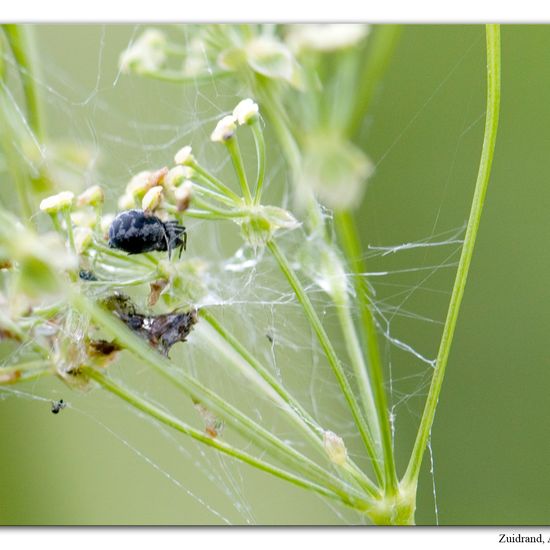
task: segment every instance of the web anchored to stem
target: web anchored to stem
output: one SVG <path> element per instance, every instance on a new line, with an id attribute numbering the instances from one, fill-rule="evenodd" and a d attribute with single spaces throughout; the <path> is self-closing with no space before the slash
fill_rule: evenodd
<path id="1" fill-rule="evenodd" d="M 192 38 L 195 50 L 172 44 L 162 32 L 147 30 L 121 57 L 121 71 L 166 81 L 199 83 L 200 71 L 208 82 L 234 80 L 259 102 L 247 98 L 219 120 L 209 136 L 223 153 L 222 165 L 232 166 L 234 181 L 211 168 L 189 145 L 179 149 L 172 165 L 135 174 L 118 200 L 119 210 L 143 209 L 136 219 L 154 219 L 161 239 L 172 238 L 162 230 L 195 223 L 216 229 L 231 223 L 239 229 L 243 245 L 233 257 L 209 264 L 188 254 L 181 259 L 161 254 L 172 244 L 165 241 L 141 254 L 128 255 L 106 238 L 113 215 L 106 213 L 104 190 L 96 184 L 78 195 L 66 190 L 43 199 L 39 208 L 55 232 L 39 236 L 31 223 L 38 204 L 33 181 L 46 176 L 20 152 L 29 150 L 29 137 L 42 156 L 47 147 L 32 62 L 24 32 L 15 26 L 4 29 L 1 42 L 8 45 L 19 69 L 27 116 L 25 122 L 4 78 L 0 92 L 0 115 L 10 133 L 2 132 L 3 157 L 17 185 L 21 219 L 0 208 L 0 264 L 10 282 L 9 308 L 0 311 L 0 336 L 12 342 L 15 350 L 2 365 L 0 383 L 17 383 L 55 374 L 74 390 L 98 385 L 151 419 L 215 451 L 355 511 L 379 524 L 414 524 L 418 478 L 433 422 L 475 243 L 494 153 L 500 98 L 500 42 L 498 25 L 487 25 L 487 112 L 482 154 L 470 216 L 463 241 L 458 233 L 446 239 L 379 248 L 380 254 L 463 243 L 438 355 L 433 361 L 390 334 L 384 322 L 385 307 L 369 284 L 368 264 L 352 211 L 373 168 L 356 143 L 364 113 L 395 47 L 399 27 L 378 27 L 371 42 L 364 42 L 371 29 L 363 25 L 339 28 L 271 30 L 261 26 L 226 26 L 214 32 L 206 25 Z M 393 345 L 433 367 L 428 396 L 407 470 L 401 479 L 395 464 L 393 422 L 385 380 L 385 361 L 380 333 Z M 284 304 L 288 334 L 311 332 L 319 347 L 300 345 L 294 370 L 306 380 L 315 382 L 314 365 L 325 360 L 332 385 L 329 393 L 303 400 L 278 368 L 276 322 L 266 331 L 251 323 L 256 335 L 248 339 L 230 314 L 236 304 L 245 303 L 247 317 L 255 304 L 248 296 L 255 290 L 259 305 Z M 109 366 L 121 349 L 156 374 L 198 413 L 192 418 L 118 381 Z M 282 150 L 295 200 L 295 212 L 265 203 L 271 175 L 266 168 L 270 147 L 264 136 L 265 127 L 273 129 Z M 347 420 L 339 424 L 320 414 L 317 399 L 338 406 Z M 340 61 L 334 75 L 326 74 L 321 61 L 328 44 Z M 244 385 L 250 404 L 236 398 L 225 385 L 232 376 Z M 193 353 L 203 354 L 214 367 L 211 373 L 189 367 Z M 296 106 L 303 111 L 304 129 L 295 126 L 292 115 Z M 258 348 L 259 333 L 272 344 L 269 355 Z M 253 144 L 254 163 L 250 165 L 243 138 Z M 170 64 L 171 56 L 184 58 L 177 71 Z M 331 236 L 328 209 L 332 212 L 336 239 Z M 340 101 L 333 110 L 335 93 L 350 95 Z M 316 41 L 321 32 L 327 32 L 322 48 Z M 453 266 L 450 255 L 440 265 Z M 353 89 L 362 91 L 354 104 Z"/>

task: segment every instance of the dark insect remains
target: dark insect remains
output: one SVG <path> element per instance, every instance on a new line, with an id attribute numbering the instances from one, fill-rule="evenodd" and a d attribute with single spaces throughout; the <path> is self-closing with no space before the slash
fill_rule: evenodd
<path id="1" fill-rule="evenodd" d="M 103 305 L 111 311 L 120 319 L 134 332 L 144 339 L 148 341 L 150 345 L 166 356 L 172 346 L 178 342 L 185 342 L 187 337 L 198 320 L 197 311 L 194 309 L 188 312 L 153 315 L 146 315 L 138 312 L 134 304 L 128 296 L 117 293 L 104 300 Z"/>
<path id="2" fill-rule="evenodd" d="M 186 249 L 187 235 L 185 227 L 178 224 L 176 220 L 163 221 L 157 217 L 142 210 L 132 209 L 118 214 L 111 224 L 109 231 L 109 246 L 126 252 L 130 254 L 136 254 L 154 251 L 167 251 L 170 259 L 172 250 L 179 248 L 179 257 L 181 257 L 182 250 Z"/>
<path id="3" fill-rule="evenodd" d="M 52 414 L 57 414 L 63 409 L 67 406 L 63 399 L 58 400 L 60 401 L 52 402 L 51 409 Z"/>

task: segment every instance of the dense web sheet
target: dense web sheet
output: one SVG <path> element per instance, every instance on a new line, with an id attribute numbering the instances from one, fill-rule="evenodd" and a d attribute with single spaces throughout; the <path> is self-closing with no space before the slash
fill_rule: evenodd
<path id="1" fill-rule="evenodd" d="M 70 67 L 63 66 L 61 50 L 44 46 L 42 74 L 37 80 L 54 134 L 83 152 L 85 167 L 71 168 L 62 173 L 68 183 L 83 186 L 98 182 L 104 188 L 112 210 L 124 185 L 139 171 L 167 165 L 178 148 L 191 141 L 196 156 L 216 174 L 228 174 L 229 160 L 213 151 L 208 136 L 216 122 L 245 92 L 230 81 L 207 79 L 182 87 L 120 74 L 115 53 L 133 42 L 144 27 L 134 26 L 123 39 L 109 26 L 86 31 L 86 74 L 73 75 Z M 347 443 L 350 456 L 363 466 L 367 465 L 355 427 L 314 334 L 303 321 L 302 310 L 290 288 L 278 274 L 272 257 L 237 244 L 237 228 L 220 231 L 221 223 L 189 221 L 189 255 L 201 257 L 208 266 L 208 292 L 197 306 L 210 306 L 324 428 L 337 432 Z M 458 262 L 465 226 L 445 227 L 440 208 L 434 215 L 433 230 L 415 241 L 369 243 L 364 258 L 374 270 L 360 275 L 368 279 L 374 302 L 374 314 L 383 347 L 393 435 L 398 432 L 400 415 L 419 419 L 432 374 L 452 278 Z M 119 428 L 111 427 L 108 416 L 98 414 L 93 408 L 69 406 L 64 414 L 79 414 L 98 425 L 182 492 L 182 500 L 192 499 L 210 515 L 212 523 L 255 524 L 270 521 L 265 512 L 256 513 L 246 478 L 250 469 L 176 434 L 129 408 L 154 432 L 209 484 L 206 497 L 194 483 L 192 489 L 181 472 L 163 464 L 163 457 L 142 438 L 135 443 Z M 216 362 L 199 326 L 187 344 L 174 347 L 174 368 L 187 370 L 299 450 L 307 448 L 296 432 L 278 417 L 271 402 L 248 391 L 243 378 Z M 393 150 L 406 142 L 408 130 L 429 113 L 429 104 L 453 77 L 455 69 L 469 55 L 476 42 L 470 46 L 376 163 L 390 162 Z M 137 384 L 141 393 L 162 409 L 181 406 L 174 398 L 166 400 L 157 385 L 150 389 L 135 379 L 151 379 L 142 364 L 128 374 L 118 368 L 113 375 L 128 384 Z M 268 197 L 291 206 L 283 161 L 268 152 Z M 337 334 L 334 309 L 321 287 L 302 276 L 309 297 L 332 333 Z M 55 398 L 35 383 L 31 388 L 0 388 L 0 397 L 33 399 L 48 402 Z M 441 182 L 444 197 L 448 186 L 453 184 L 452 171 L 461 140 L 481 122 L 483 114 L 468 115 L 462 132 L 456 137 L 456 148 L 448 178 Z M 355 523 L 364 521 L 358 514 L 328 502 L 336 522 Z M 429 458 L 433 487 L 435 522 L 439 522 L 432 445 L 430 439 Z M 300 230 L 281 236 L 282 245 L 292 251 L 303 235 Z M 189 402 L 178 411 L 198 427 L 202 420 Z M 440 308 L 426 312 L 422 306 L 422 295 L 439 296 Z M 20 347 L 1 359 L 3 365 L 13 364 L 24 351 Z M 186 28 L 170 31 L 185 44 L 190 40 Z M 128 288 L 140 279 L 129 269 L 126 274 Z M 252 452 L 258 452 L 249 442 L 241 442 Z M 156 108 L 146 109 L 149 102 L 154 102 Z M 346 358 L 343 345 L 338 351 Z M 352 379 L 350 365 L 344 364 Z M 94 401 L 94 391 L 86 399 Z M 235 436 L 227 429 L 227 437 Z"/>

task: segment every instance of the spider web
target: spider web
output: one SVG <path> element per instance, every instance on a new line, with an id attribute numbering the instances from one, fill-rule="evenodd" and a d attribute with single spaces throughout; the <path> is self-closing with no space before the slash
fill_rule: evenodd
<path id="1" fill-rule="evenodd" d="M 62 173 L 68 186 L 78 189 L 98 182 L 106 192 L 106 212 L 115 210 L 117 199 L 128 180 L 136 173 L 170 164 L 175 150 L 190 143 L 196 157 L 214 173 L 233 182 L 229 162 L 207 138 L 218 120 L 248 94 L 231 79 L 203 81 L 181 86 L 120 74 L 117 66 L 118 54 L 143 31 L 143 26 L 95 27 L 46 27 L 37 30 L 42 74 L 35 79 L 44 102 L 50 137 L 77 148 L 87 160 L 82 168 Z M 158 496 L 169 490 L 168 502 L 179 501 L 178 508 L 167 516 L 160 501 L 151 521 L 159 522 L 164 513 L 173 523 L 239 524 L 362 523 L 359 515 L 270 478 L 175 433 L 98 390 L 76 395 L 59 384 L 34 383 L 20 387 L 0 387 L 3 410 L 16 398 L 37 402 L 32 414 L 48 415 L 49 402 L 62 396 L 70 403 L 60 416 L 76 415 L 80 424 L 66 430 L 67 442 L 76 437 L 93 455 L 95 443 L 110 452 L 116 447 L 144 462 L 151 478 L 159 485 Z M 438 177 L 435 188 L 441 199 L 424 230 L 404 223 L 401 231 L 386 232 L 388 221 L 373 218 L 374 232 L 364 256 L 382 346 L 393 432 L 398 458 L 411 449 L 410 423 L 417 425 L 430 382 L 454 274 L 463 240 L 465 211 L 456 219 L 449 215 L 449 189 L 457 184 L 454 173 L 464 140 L 480 128 L 483 112 L 475 112 L 473 96 L 465 99 L 463 120 L 454 134 L 445 177 Z M 199 306 L 207 305 L 285 386 L 322 426 L 344 437 L 350 456 L 362 466 L 367 465 L 358 435 L 342 396 L 315 337 L 303 319 L 302 309 L 267 253 L 259 256 L 241 246 L 237 228 L 210 222 L 190 221 L 188 255 L 203 258 L 209 266 L 208 293 Z M 243 379 L 214 358 L 198 327 L 184 346 L 176 346 L 171 354 L 176 368 L 186 370 L 298 450 L 306 450 L 305 443 L 275 412 L 270 402 L 254 393 Z M 199 426 L 201 420 L 190 402 L 158 381 L 146 367 L 125 358 L 110 369 L 112 376 L 162 408 L 173 411 L 190 423 Z M 376 162 L 379 173 L 392 162 L 392 156 L 410 144 L 413 132 L 431 115 L 431 108 L 452 84 L 458 70 L 479 42 L 476 38 L 465 47 L 460 56 L 393 139 L 386 144 Z M 291 205 L 283 160 L 270 149 L 268 140 L 267 200 L 276 204 Z M 308 294 L 337 345 L 340 357 L 347 357 L 338 332 L 336 313 L 323 290 L 303 277 Z M 430 439 L 429 457 L 434 503 L 432 521 L 438 521 L 434 456 Z M 300 230 L 281 236 L 281 245 L 291 251 L 304 239 Z M 189 44 L 190 27 L 164 28 L 175 40 Z M 76 434 L 95 426 L 104 435 L 93 443 Z M 379 192 L 375 176 L 371 198 L 375 209 Z M 16 353 L 6 349 L 1 362 L 8 365 Z M 124 495 L 112 494 L 108 496 L 125 506 Z M 295 499 L 299 505 L 288 511 L 288 498 Z M 240 441 L 242 448 L 255 452 L 250 442 Z M 77 57 L 70 52 L 72 45 L 79 48 Z M 383 237 L 388 233 L 395 235 L 396 241 Z M 143 499 L 139 509 L 150 509 Z M 242 147 L 246 158 L 250 142 Z M 238 437 L 227 428 L 227 437 Z M 352 367 L 344 360 L 347 373 Z M 159 480 L 167 480 L 171 490 Z"/>

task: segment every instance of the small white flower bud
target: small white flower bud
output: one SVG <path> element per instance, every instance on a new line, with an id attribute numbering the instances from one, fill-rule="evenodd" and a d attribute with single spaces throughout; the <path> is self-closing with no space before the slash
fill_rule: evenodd
<path id="1" fill-rule="evenodd" d="M 40 204 L 40 210 L 49 214 L 53 214 L 65 208 L 68 208 L 72 206 L 74 198 L 74 194 L 69 191 L 64 191 L 54 195 L 50 196 L 42 200 Z"/>
<path id="2" fill-rule="evenodd" d="M 127 49 L 120 55 L 119 65 L 121 72 L 129 72 L 134 71 L 137 73 L 155 72 L 163 67 L 166 61 L 166 39 L 163 33 L 154 29 L 148 29 Z"/>
<path id="3" fill-rule="evenodd" d="M 163 187 L 161 186 L 155 186 L 148 191 L 143 198 L 142 203 L 142 209 L 145 211 L 154 211 L 160 204 L 162 199 Z"/>
<path id="4" fill-rule="evenodd" d="M 176 202 L 176 206 L 179 212 L 187 210 L 190 204 L 192 193 L 192 182 L 188 180 L 183 183 L 183 184 L 176 188 L 174 194 Z"/>
<path id="5" fill-rule="evenodd" d="M 233 116 L 237 121 L 239 125 L 250 124 L 258 118 L 259 109 L 258 105 L 252 99 L 248 98 L 243 100 L 237 105 L 233 111 Z"/>
<path id="6" fill-rule="evenodd" d="M 135 200 L 133 196 L 127 193 L 125 193 L 119 198 L 118 202 L 118 206 L 120 210 L 128 210 L 134 208 L 135 208 L 136 205 Z"/>
<path id="7" fill-rule="evenodd" d="M 91 245 L 93 237 L 93 232 L 90 228 L 84 227 L 76 227 L 74 230 L 74 239 L 76 251 L 79 254 L 81 254 Z"/>
<path id="8" fill-rule="evenodd" d="M 102 216 L 100 222 L 100 226 L 102 234 L 107 238 L 108 236 L 109 230 L 112 223 L 115 217 L 114 214 L 105 214 L 107 215 Z"/>
<path id="9" fill-rule="evenodd" d="M 100 186 L 96 185 L 90 187 L 78 196 L 77 201 L 77 206 L 83 206 L 87 205 L 92 206 L 96 206 L 101 205 L 104 201 L 104 195 L 103 191 Z"/>
<path id="10" fill-rule="evenodd" d="M 172 188 L 178 187 L 179 185 L 187 179 L 190 179 L 193 175 L 193 171 L 191 167 L 179 165 L 169 170 L 164 179 L 164 183 L 165 187 Z"/>
<path id="11" fill-rule="evenodd" d="M 212 142 L 224 142 L 229 139 L 234 135 L 236 128 L 236 120 L 233 115 L 229 115 L 222 118 L 218 123 L 216 127 L 212 133 L 210 137 Z"/>
<path id="12" fill-rule="evenodd" d="M 149 189 L 155 185 L 152 171 L 142 171 L 132 177 L 130 181 L 126 187 L 126 194 L 136 198 L 142 198 Z"/>
<path id="13" fill-rule="evenodd" d="M 353 46 L 367 36 L 370 30 L 369 25 L 358 23 L 356 24 L 303 24 L 293 25 L 287 36 L 286 42 L 294 52 L 300 52 L 304 50 L 311 50 L 324 52 L 337 50 Z"/>
<path id="14" fill-rule="evenodd" d="M 177 165 L 186 165 L 191 164 L 194 160 L 192 153 L 192 146 L 185 146 L 179 150 L 175 155 L 174 160 Z"/>
<path id="15" fill-rule="evenodd" d="M 347 460 L 347 451 L 343 439 L 331 431 L 325 431 L 323 437 L 323 442 L 325 450 L 331 462 L 338 465 L 344 465 Z"/>
<path id="16" fill-rule="evenodd" d="M 75 226 L 80 227 L 86 227 L 91 228 L 95 225 L 96 221 L 96 217 L 94 213 L 81 211 L 71 213 L 70 218 L 71 216 L 71 221 Z"/>

